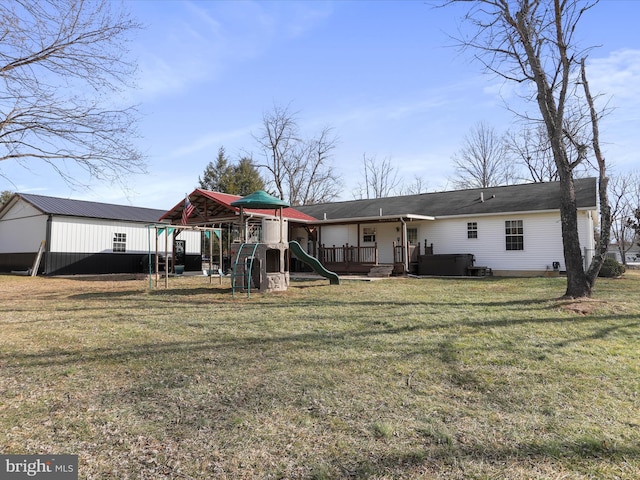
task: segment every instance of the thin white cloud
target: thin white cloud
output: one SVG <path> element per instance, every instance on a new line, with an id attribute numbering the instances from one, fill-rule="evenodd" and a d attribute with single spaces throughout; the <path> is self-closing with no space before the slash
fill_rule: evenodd
<path id="1" fill-rule="evenodd" d="M 636 104 L 640 102 L 640 89 L 637 88 L 640 83 L 640 50 L 625 49 L 612 52 L 608 57 L 602 58 L 595 58 L 590 61 L 587 67 L 588 78 L 590 83 L 597 87 L 598 91 L 610 96 L 615 100 L 626 103 L 630 100 Z"/>
<path id="2" fill-rule="evenodd" d="M 314 29 L 318 24 L 324 21 L 333 14 L 333 4 L 330 2 L 315 3 L 309 2 L 291 2 L 292 8 L 285 24 L 287 33 L 289 38 L 296 38 L 304 35 L 309 31 Z"/>
<path id="3" fill-rule="evenodd" d="M 217 147 L 236 139 L 241 138 L 251 138 L 251 132 L 259 128 L 258 124 L 224 132 L 211 132 L 197 138 L 187 144 L 181 146 L 172 151 L 168 155 L 169 157 L 178 158 L 204 151 L 210 152 L 212 147 Z"/>
<path id="4" fill-rule="evenodd" d="M 307 4 L 300 2 L 277 4 L 268 4 L 261 2 L 186 2 L 179 4 L 180 16 L 173 12 L 173 16 L 156 17 L 145 39 L 146 47 L 140 43 L 137 50 L 140 72 L 138 82 L 138 95 L 148 99 L 185 90 L 195 83 L 214 80 L 227 73 L 234 63 L 255 59 L 269 51 L 277 42 L 300 36 L 312 29 L 332 13 L 326 4 Z"/>

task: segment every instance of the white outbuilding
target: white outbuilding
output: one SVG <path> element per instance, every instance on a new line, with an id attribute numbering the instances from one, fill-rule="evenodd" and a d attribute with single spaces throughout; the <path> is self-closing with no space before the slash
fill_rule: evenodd
<path id="1" fill-rule="evenodd" d="M 159 223 L 165 210 L 102 203 L 20 193 L 16 193 L 0 209 L 0 272 L 32 270 L 41 249 L 41 259 L 38 266 L 38 273 L 49 275 L 124 273 L 147 272 L 151 253 L 155 254 L 156 230 L 152 226 Z M 165 242 L 166 229 L 162 231 L 158 244 L 169 245 L 166 257 L 171 258 L 170 265 L 184 265 L 186 271 L 201 271 L 201 232 L 169 229 L 169 240 Z M 160 252 L 164 258 L 164 250 Z"/>

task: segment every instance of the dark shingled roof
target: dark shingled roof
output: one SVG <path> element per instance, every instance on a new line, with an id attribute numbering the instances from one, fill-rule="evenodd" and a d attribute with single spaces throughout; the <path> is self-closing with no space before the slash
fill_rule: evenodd
<path id="1" fill-rule="evenodd" d="M 151 223 L 157 223 L 166 210 L 110 204 L 53 197 L 39 195 L 18 193 L 17 195 L 30 204 L 45 214 L 103 219 L 127 221 Z"/>
<path id="2" fill-rule="evenodd" d="M 419 194 L 413 195 L 318 204 L 296 207 L 299 210 L 320 220 L 333 220 L 380 216 L 380 209 L 385 217 L 395 215 L 401 216 L 411 214 L 415 215 L 441 217 L 445 216 L 494 214 L 498 213 L 558 210 L 560 206 L 560 182 L 547 182 L 484 188 Z M 596 178 L 575 179 L 576 200 L 578 208 L 596 208 L 597 204 Z"/>

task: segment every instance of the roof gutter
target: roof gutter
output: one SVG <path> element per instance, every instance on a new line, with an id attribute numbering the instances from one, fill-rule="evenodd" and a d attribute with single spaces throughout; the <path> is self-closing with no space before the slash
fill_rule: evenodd
<path id="1" fill-rule="evenodd" d="M 430 216 L 411 214 L 400 214 L 396 215 L 388 215 L 368 216 L 333 219 L 327 219 L 311 221 L 312 220 L 300 220 L 301 223 L 307 223 L 315 225 L 327 225 L 336 224 L 355 223 L 378 222 L 382 222 L 423 220 L 430 221 L 436 220 L 436 217 Z"/>
<path id="2" fill-rule="evenodd" d="M 466 217 L 477 217 L 500 216 L 513 216 L 529 214 L 552 213 L 559 213 L 559 209 L 546 209 L 544 210 L 508 211 L 504 212 L 475 213 L 467 213 L 452 215 L 441 215 L 432 218 L 440 220 Z M 592 211 L 596 210 L 596 207 L 578 207 L 576 211 Z"/>

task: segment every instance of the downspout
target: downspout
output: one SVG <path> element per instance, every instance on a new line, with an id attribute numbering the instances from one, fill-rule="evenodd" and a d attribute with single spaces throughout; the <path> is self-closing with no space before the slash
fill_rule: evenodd
<path id="1" fill-rule="evenodd" d="M 51 250 L 51 231 L 52 227 L 53 215 L 49 214 L 47 220 L 45 238 L 44 260 L 44 270 L 43 274 L 46 275 L 48 274 L 52 266 L 50 265 L 51 261 L 50 248 Z"/>
<path id="2" fill-rule="evenodd" d="M 403 217 L 399 217 L 402 224 L 402 241 L 404 256 L 404 268 L 406 273 L 410 272 L 409 271 L 409 250 L 408 245 L 406 240 L 407 238 L 407 227 L 406 222 Z"/>

